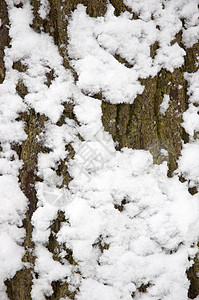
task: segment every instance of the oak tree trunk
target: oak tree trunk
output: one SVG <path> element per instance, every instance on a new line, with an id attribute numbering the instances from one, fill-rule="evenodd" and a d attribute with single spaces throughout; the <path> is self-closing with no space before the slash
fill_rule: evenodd
<path id="1" fill-rule="evenodd" d="M 167 159 L 169 168 L 168 176 L 172 176 L 173 171 L 177 168 L 177 160 L 182 150 L 182 141 L 187 144 L 189 138 L 181 125 L 182 121 L 182 115 L 188 106 L 187 83 L 184 77 L 184 72 L 196 72 L 198 68 L 195 63 L 199 54 L 199 44 L 195 44 L 192 48 L 186 49 L 185 64 L 180 68 L 176 69 L 171 73 L 163 68 L 154 78 L 140 79 L 145 88 L 142 94 L 137 96 L 133 104 L 111 104 L 102 100 L 102 95 L 100 94 L 94 96 L 102 101 L 102 122 L 105 130 L 110 133 L 117 144 L 118 151 L 124 147 L 149 150 L 153 155 L 154 163 L 160 163 Z M 26 230 L 26 237 L 23 245 L 26 251 L 23 261 L 31 264 L 17 272 L 13 278 L 5 282 L 9 299 L 14 300 L 31 300 L 31 288 L 33 276 L 37 277 L 34 268 L 35 256 L 30 250 L 34 249 L 34 244 L 31 239 L 33 227 L 31 223 L 31 217 L 37 206 L 37 199 L 34 185 L 40 179 L 35 175 L 37 170 L 37 159 L 39 152 L 49 152 L 36 138 L 41 131 L 47 118 L 45 115 L 41 115 L 32 109 L 19 115 L 19 119 L 24 120 L 26 127 L 27 139 L 20 145 L 13 145 L 23 163 L 23 167 L 20 171 L 19 178 L 22 190 L 28 199 L 29 207 L 22 225 Z M 34 17 L 32 28 L 39 33 L 43 31 L 52 36 L 63 59 L 64 67 L 71 70 L 76 81 L 78 76 L 70 64 L 67 49 L 68 42 L 67 29 L 67 22 L 65 15 L 69 17 L 79 3 L 85 5 L 90 16 L 94 18 L 105 15 L 108 1 L 102 0 L 48 0 L 50 5 L 50 11 L 45 21 L 39 16 L 40 0 L 31 0 Z M 6 1 L 0 0 L 0 17 L 3 21 L 0 31 L 0 84 L 4 79 L 5 75 L 4 56 L 4 48 L 9 46 L 9 30 L 7 26 L 9 22 Z M 57 253 L 59 246 L 54 233 L 58 232 L 62 222 L 65 222 L 64 214 L 60 211 L 51 228 L 51 233 L 47 247 L 52 253 L 55 260 L 59 260 Z M 192 299 L 199 294 L 199 280 L 196 274 L 199 270 L 199 263 L 196 256 L 195 265 L 186 273 L 191 282 L 188 296 Z M 60 299 L 67 296 L 72 300 L 75 296 L 75 292 L 70 292 L 66 284 L 59 282 L 52 282 L 54 294 L 46 299 Z M 70 182 L 71 178 L 67 170 L 67 160 L 60 162 L 59 171 L 63 176 L 65 187 Z M 65 111 L 56 126 L 60 126 L 63 122 L 65 116 L 76 121 L 72 105 L 65 104 Z M 129 10 L 121 0 L 110 0 L 114 7 L 116 16 L 125 11 Z M 171 100 L 170 106 L 165 115 L 160 114 L 160 107 L 164 94 L 168 94 Z M 16 88 L 18 94 L 24 98 L 28 92 L 24 83 L 20 80 Z M 23 72 L 27 69 L 19 60 L 12 65 L 14 69 Z M 155 43 L 151 49 L 151 57 L 155 56 L 159 44 Z M 50 86 L 53 75 L 53 70 L 47 74 L 47 85 Z M 181 38 L 183 33 L 179 32 L 175 40 L 182 48 Z M 128 63 L 117 54 L 117 60 L 128 67 Z M 69 250 L 68 260 L 71 264 L 75 263 Z M 163 147 L 169 154 L 166 158 L 160 151 Z M 68 148 L 71 158 L 74 154 L 74 151 L 69 144 Z M 195 193 L 197 189 L 191 188 L 190 193 Z M 183 87 L 179 90 L 178 85 Z M 18 7 L 23 6 L 22 2 Z"/>

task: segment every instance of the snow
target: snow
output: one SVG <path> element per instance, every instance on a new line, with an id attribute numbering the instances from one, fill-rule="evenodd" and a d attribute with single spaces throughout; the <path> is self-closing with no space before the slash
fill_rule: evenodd
<path id="1" fill-rule="evenodd" d="M 27 207 L 27 202 L 25 197 L 19 187 L 16 177 L 11 175 L 0 176 L 0 191 L 1 195 L 0 202 L 1 211 L 0 218 L 0 271 L 0 293 L 1 299 L 7 299 L 5 293 L 4 280 L 8 279 L 14 276 L 17 271 L 22 268 L 23 265 L 21 260 L 25 252 L 24 248 L 21 245 L 25 236 L 25 230 L 22 226 L 22 219 L 24 218 Z"/>
<path id="2" fill-rule="evenodd" d="M 83 5 L 79 5 L 73 14 L 72 19 L 69 24 L 68 32 L 70 37 L 69 50 L 69 54 L 73 59 L 71 63 L 78 75 L 78 79 L 77 86 L 86 94 L 93 95 L 101 92 L 105 100 L 117 103 L 125 102 L 132 103 L 138 94 L 142 93 L 143 89 L 138 79 L 156 75 L 162 66 L 171 72 L 176 68 L 180 67 L 184 61 L 185 51 L 176 43 L 173 45 L 170 44 L 182 27 L 179 16 L 172 11 L 176 7 L 169 6 L 156 12 L 154 21 L 142 16 L 137 20 L 132 20 L 130 13 L 124 13 L 117 17 L 114 14 L 113 6 L 109 5 L 108 10 L 104 18 L 89 18 L 86 14 L 86 10 Z M 160 45 L 153 60 L 150 56 L 150 47 L 156 42 Z M 115 53 L 119 55 L 129 63 L 130 67 L 129 69 L 115 59 Z M 156 24 L 160 25 L 160 30 L 158 30 Z M 146 6 L 142 4 L 142 8 L 148 6 L 148 2 Z M 135 9 L 133 4 L 131 8 Z"/>
<path id="3" fill-rule="evenodd" d="M 185 77 L 188 83 L 189 106 L 185 112 L 183 116 L 183 120 L 184 120 L 183 124 L 182 124 L 188 134 L 192 137 L 193 137 L 196 132 L 199 131 L 199 113 L 198 115 L 199 109 L 198 105 L 199 103 L 199 86 L 198 82 L 199 78 L 199 69 L 197 72 L 189 74 L 190 73 L 185 73 Z"/>
<path id="4" fill-rule="evenodd" d="M 82 174 L 80 181 L 77 176 L 71 183 L 71 189 L 78 185 L 80 190 L 78 196 L 67 207 L 65 213 L 70 224 L 63 224 L 58 236 L 61 243 L 65 242 L 73 251 L 73 257 L 77 262 L 83 277 L 95 279 L 115 289 L 118 299 L 130 299 L 129 284 L 136 283 L 137 288 L 143 282 L 150 282 L 153 287 L 147 289 L 152 300 L 165 295 L 171 299 L 175 299 L 177 293 L 180 299 L 186 299 L 188 282 L 184 273 L 189 264 L 186 258 L 189 250 L 188 245 L 197 231 L 195 226 L 198 216 L 198 210 L 197 197 L 193 198 L 188 192 L 186 184 L 181 184 L 177 178 L 167 179 L 167 165 L 153 166 L 151 156 L 147 151 L 126 150 L 122 153 L 116 153 L 106 166 L 91 177 L 89 182 L 85 182 Z M 103 237 L 110 248 L 101 254 L 98 249 L 92 248 L 99 236 Z M 124 211 L 120 212 L 114 208 L 114 204 L 120 204 L 123 198 L 128 199 Z M 127 164 L 127 157 L 133 159 L 140 162 L 139 172 L 132 162 Z M 174 280 L 172 274 L 174 269 L 184 270 L 175 273 L 175 286 L 168 282 Z M 83 290 L 80 299 L 85 297 Z M 162 285 L 162 281 L 166 281 L 166 286 Z M 177 255 L 179 250 L 179 258 Z"/>
<path id="5" fill-rule="evenodd" d="M 179 169 L 185 177 L 187 179 L 191 181 L 196 184 L 198 184 L 199 180 L 199 154 L 198 156 L 199 150 L 199 142 L 197 141 L 196 141 L 192 143 L 185 144 L 182 150 L 181 155 L 182 155 L 179 160 Z"/>
<path id="6" fill-rule="evenodd" d="M 41 0 L 40 3 L 39 13 L 41 18 L 45 19 L 49 13 L 50 11 L 50 5 L 48 1 L 49 0 Z"/>
<path id="7" fill-rule="evenodd" d="M 70 100 L 71 94 L 70 87 L 73 80 L 70 72 L 63 67 L 62 63 L 62 59 L 59 54 L 57 48 L 53 43 L 53 39 L 44 34 L 39 34 L 35 32 L 30 28 L 29 24 L 31 24 L 33 18 L 30 5 L 26 2 L 23 9 L 14 7 L 10 11 L 9 17 L 12 24 L 9 34 L 12 39 L 12 48 L 7 50 L 8 54 L 6 57 L 6 66 L 8 71 L 7 80 L 12 79 L 13 75 L 15 75 L 15 79 L 13 83 L 17 83 L 17 80 L 22 79 L 27 88 L 29 93 L 25 98 L 25 102 L 28 106 L 32 107 L 38 112 L 46 115 L 54 122 L 58 121 L 64 108 L 62 103 Z M 13 72 L 12 65 L 13 61 L 17 61 L 21 60 L 23 64 L 27 66 L 28 70 L 21 74 L 17 71 Z M 54 80 L 49 88 L 44 84 L 46 80 L 45 74 L 49 71 L 49 65 L 53 71 L 54 69 Z"/>
<path id="8" fill-rule="evenodd" d="M 182 33 L 185 47 L 191 47 L 198 39 L 198 0 L 184 0 L 162 1 L 158 0 L 138 1 L 124 0 L 125 4 L 139 15 L 139 19 L 133 21 L 131 13 L 125 12 L 116 18 L 113 7 L 109 4 L 105 17 L 91 18 L 86 13 L 86 8 L 79 4 L 69 20 L 68 31 L 69 40 L 68 51 L 72 66 L 79 76 L 76 84 L 70 70 L 63 68 L 63 61 L 51 37 L 44 33 L 38 34 L 30 27 L 33 17 L 29 1 L 24 1 L 23 8 L 15 8 L 19 1 L 7 0 L 9 11 L 11 46 L 5 50 L 6 79 L 0 86 L 0 137 L 2 150 L 0 154 L 0 188 L 1 192 L 0 235 L 0 299 L 7 299 L 3 282 L 14 275 L 23 266 L 22 259 L 25 251 L 22 245 L 25 234 L 22 224 L 27 208 L 27 200 L 20 188 L 18 176 L 23 163 L 12 148 L 14 142 L 19 145 L 27 138 L 23 121 L 18 120 L 19 113 L 33 108 L 36 113 L 45 114 L 48 118 L 41 133 L 36 138 L 52 151 L 48 153 L 39 153 L 37 174 L 43 181 L 36 184 L 38 206 L 32 217 L 34 250 L 36 258 L 34 270 L 39 276 L 34 278 L 31 293 L 32 300 L 44 299 L 53 293 L 51 282 L 60 280 L 67 283 L 71 290 L 78 290 L 76 300 L 89 299 L 130 300 L 135 292 L 134 300 L 188 300 L 187 291 L 190 285 L 185 272 L 193 263 L 193 259 L 197 251 L 199 219 L 199 209 L 198 194 L 192 195 L 188 192 L 188 188 L 199 184 L 199 144 L 195 136 L 199 128 L 198 102 L 199 100 L 198 71 L 192 74 L 184 74 L 188 84 L 189 107 L 183 115 L 183 125 L 190 138 L 189 143 L 184 144 L 178 163 L 178 169 L 172 178 L 167 177 L 168 168 L 165 162 L 156 166 L 151 155 L 148 151 L 123 148 L 120 152 L 115 150 L 114 142 L 110 134 L 104 131 L 101 119 L 102 114 L 101 101 L 91 96 L 101 92 L 104 100 L 113 103 L 132 103 L 138 94 L 142 94 L 143 88 L 138 78 L 154 77 L 163 68 L 171 71 L 182 66 L 186 51 L 176 43 L 170 44 L 182 27 L 181 19 L 184 18 L 185 26 Z M 56 235 L 61 251 L 60 262 L 54 260 L 52 254 L 46 247 L 50 234 L 50 227 L 59 209 L 63 211 L 67 221 L 62 223 L 60 231 Z M 68 156 L 66 146 L 70 144 L 75 149 L 74 159 L 68 159 L 67 166 L 72 179 L 68 189 L 60 187 L 64 179 L 56 173 L 60 162 Z M 64 110 L 64 103 L 72 104 L 78 123 L 66 118 L 64 124 L 60 126 L 56 125 Z M 27 87 L 28 93 L 23 99 L 16 93 L 16 85 L 21 79 Z M 164 95 L 159 111 L 164 115 L 169 107 L 169 95 Z M 41 17 L 45 18 L 49 11 L 48 1 L 43 0 L 39 12 Z M 14 62 L 20 60 L 28 69 L 24 72 L 20 72 L 12 68 Z M 77 264 L 72 265 L 67 261 L 65 248 L 70 249 Z M 55 71 L 50 87 L 46 86 L 46 72 Z M 159 46 L 153 59 L 150 55 L 150 48 L 157 41 Z M 121 56 L 129 65 L 128 67 L 116 60 L 115 55 Z M 145 294 L 137 290 L 142 284 L 149 285 Z M 181 174 L 187 180 L 184 184 L 178 180 Z M 162 155 L 168 155 L 167 151 L 162 149 Z M 82 137 L 84 141 L 79 141 L 78 134 Z"/>
<path id="9" fill-rule="evenodd" d="M 188 109 L 184 112 L 183 117 L 183 121 L 182 125 L 185 129 L 185 131 L 189 134 L 190 140 L 188 144 L 184 144 L 183 148 L 181 152 L 181 157 L 179 158 L 178 169 L 179 173 L 183 175 L 185 179 L 189 180 L 189 186 L 191 187 L 198 186 L 199 178 L 199 171 L 198 173 L 199 165 L 199 160 L 198 156 L 199 150 L 198 136 L 199 128 L 199 106 L 198 108 L 199 100 L 199 87 L 198 83 L 199 77 L 199 70 L 194 73 L 185 73 L 185 77 L 188 83 L 188 91 L 189 99 L 188 97 L 189 104 Z"/>
<path id="10" fill-rule="evenodd" d="M 39 273 L 39 279 L 33 279 L 34 288 L 32 289 L 31 293 L 32 299 L 42 299 L 40 300 L 46 299 L 43 295 L 43 293 L 47 295 L 51 295 L 52 289 L 51 282 L 54 281 L 58 280 L 61 278 L 65 279 L 64 278 L 69 275 L 70 267 L 71 266 L 66 267 L 66 265 L 62 265 L 57 261 L 53 260 L 52 255 L 44 246 L 38 245 L 35 250 L 35 253 L 38 258 L 36 260 L 35 267 L 35 271 Z"/>
<path id="11" fill-rule="evenodd" d="M 166 93 L 163 98 L 163 100 L 161 104 L 160 105 L 160 113 L 163 115 L 165 115 L 166 112 L 169 107 L 170 98 L 168 94 L 167 96 Z"/>

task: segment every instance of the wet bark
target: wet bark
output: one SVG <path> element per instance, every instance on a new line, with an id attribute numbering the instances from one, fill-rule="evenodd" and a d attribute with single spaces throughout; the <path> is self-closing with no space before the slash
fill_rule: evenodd
<path id="1" fill-rule="evenodd" d="M 186 50 L 185 65 L 172 73 L 162 69 L 154 78 L 140 79 L 141 83 L 145 87 L 143 93 L 137 96 L 133 104 L 112 104 L 102 101 L 102 121 L 105 130 L 109 132 L 117 144 L 116 149 L 119 150 L 124 147 L 149 150 L 153 155 L 154 163 L 168 162 L 169 169 L 168 176 L 172 176 L 173 171 L 177 168 L 177 160 L 180 154 L 182 146 L 182 141 L 188 142 L 189 138 L 182 127 L 182 114 L 188 107 L 187 83 L 184 77 L 184 72 L 196 72 L 198 68 L 195 63 L 199 54 L 199 45 L 195 44 L 192 48 Z M 23 245 L 26 251 L 23 261 L 28 262 L 30 266 L 18 271 L 13 278 L 5 282 L 9 299 L 16 300 L 31 299 L 31 288 L 34 271 L 34 264 L 35 258 L 33 254 L 34 245 L 32 241 L 32 230 L 31 217 L 37 206 L 37 200 L 35 188 L 35 183 L 40 180 L 36 175 L 38 153 L 49 151 L 36 139 L 48 118 L 44 115 L 39 115 L 32 109 L 22 114 L 18 118 L 25 121 L 27 138 L 21 145 L 12 145 L 24 163 L 19 175 L 21 187 L 29 202 L 29 207 L 24 220 L 24 227 L 26 231 L 26 237 Z M 49 16 L 43 20 L 39 14 L 40 0 L 31 0 L 34 17 L 32 28 L 39 33 L 43 31 L 51 35 L 63 58 L 64 67 L 71 69 L 75 80 L 79 78 L 70 65 L 67 49 L 68 42 L 67 29 L 68 22 L 65 16 L 69 17 L 79 3 L 84 4 L 87 8 L 87 13 L 92 17 L 102 16 L 106 13 L 107 1 L 101 0 L 70 0 L 66 1 L 56 0 L 49 0 L 50 8 Z M 4 0 L 0 0 L 0 18 L 3 22 L 0 28 L 0 84 L 4 79 L 5 75 L 4 56 L 4 48 L 9 45 L 8 25 L 9 23 L 6 4 Z M 49 239 L 48 250 L 52 252 L 54 260 L 59 260 L 59 244 L 55 238 L 60 228 L 62 222 L 66 222 L 63 213 L 59 212 L 57 218 L 51 226 L 51 234 Z M 199 270 L 198 257 L 195 257 L 195 264 L 188 272 L 188 277 L 191 281 L 189 295 L 191 299 L 199 295 L 199 280 L 196 275 Z M 46 299 L 60 299 L 64 297 L 75 299 L 75 292 L 70 292 L 66 283 L 53 282 L 52 286 L 54 293 Z M 58 172 L 64 176 L 64 184 L 66 187 L 71 179 L 66 166 L 67 159 L 63 162 L 61 160 Z M 111 4 L 115 7 L 115 15 L 118 16 L 121 12 L 130 11 L 121 0 L 110 0 Z M 77 121 L 73 112 L 73 107 L 66 104 L 64 112 L 57 125 L 62 125 L 65 117 L 71 118 Z M 170 107 L 163 116 L 160 112 L 160 107 L 164 94 L 169 95 L 171 100 Z M 17 92 L 23 99 L 28 92 L 26 87 L 21 80 L 16 87 Z M 26 67 L 19 61 L 12 66 L 23 73 Z M 64 249 L 68 252 L 67 258 L 70 264 L 76 264 L 69 249 Z M 158 46 L 156 42 L 151 49 L 151 57 L 155 57 Z M 53 77 L 53 69 L 47 75 L 47 83 L 48 87 Z M 119 62 L 129 67 L 127 62 L 119 56 L 115 56 Z M 69 155 L 73 158 L 74 150 L 68 144 Z M 178 33 L 175 41 L 181 44 L 181 32 Z M 161 151 L 163 149 L 168 151 L 168 156 L 164 156 Z M 102 95 L 95 95 L 98 99 L 102 100 Z M 138 18 L 134 13 L 134 19 Z"/>

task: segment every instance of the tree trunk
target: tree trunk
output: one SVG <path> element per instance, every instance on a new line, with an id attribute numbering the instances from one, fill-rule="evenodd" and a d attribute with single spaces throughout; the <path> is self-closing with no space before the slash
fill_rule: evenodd
<path id="1" fill-rule="evenodd" d="M 186 52 L 185 61 L 182 67 L 170 72 L 162 68 L 154 78 L 139 79 L 144 88 L 143 93 L 137 96 L 133 104 L 122 103 L 118 104 L 113 104 L 105 101 L 101 93 L 93 96 L 101 101 L 102 115 L 102 122 L 105 130 L 111 134 L 114 141 L 117 145 L 116 148 L 119 152 L 123 147 L 148 150 L 153 154 L 154 163 L 160 164 L 164 161 L 168 161 L 168 176 L 172 177 L 173 172 L 177 169 L 177 161 L 181 153 L 182 143 L 189 143 L 189 136 L 181 125 L 183 121 L 183 114 L 188 107 L 187 83 L 184 72 L 193 73 L 199 69 L 196 63 L 199 52 L 199 43 L 187 49 L 182 45 L 182 32 L 180 31 L 173 42 L 177 42 Z M 28 263 L 11 278 L 5 282 L 9 299 L 16 300 L 31 299 L 31 288 L 33 279 L 38 277 L 35 267 L 35 261 L 34 244 L 32 240 L 33 225 L 31 219 L 37 208 L 37 198 L 35 185 L 42 180 L 37 176 L 38 166 L 38 153 L 48 153 L 52 150 L 45 146 L 37 138 L 42 131 L 49 118 L 31 108 L 27 111 L 20 113 L 18 119 L 24 121 L 27 138 L 20 144 L 12 145 L 12 149 L 16 151 L 23 164 L 19 174 L 19 180 L 21 189 L 29 201 L 29 206 L 22 224 L 26 230 L 26 236 L 23 246 L 26 251 L 22 261 Z M 66 1 L 56 0 L 48 0 L 49 6 L 49 13 L 43 20 L 39 13 L 42 0 L 31 0 L 34 18 L 31 26 L 34 31 L 40 34 L 44 32 L 52 36 L 55 44 L 58 48 L 63 60 L 64 67 L 71 70 L 75 81 L 79 80 L 78 75 L 70 63 L 70 58 L 68 54 L 68 35 L 67 31 L 68 21 L 72 13 L 80 3 L 86 6 L 86 11 L 89 16 L 95 18 L 104 16 L 107 10 L 107 1 L 101 0 L 70 0 Z M 9 24 L 6 1 L 2 0 L 0 4 L 0 17 L 3 21 L 0 33 L 0 84 L 5 80 L 5 68 L 3 58 L 4 48 L 9 46 L 9 32 L 6 26 Z M 59 231 L 62 223 L 66 221 L 63 212 L 59 211 L 57 218 L 50 227 L 51 233 L 46 248 L 52 253 L 54 261 L 60 261 L 58 253 L 61 247 L 55 236 Z M 52 283 L 53 293 L 45 299 L 61 299 L 65 297 L 69 299 L 75 299 L 76 291 L 71 291 L 66 283 L 57 281 Z M 197 276 L 199 262 L 196 256 L 194 265 L 187 273 L 190 283 L 189 298 L 194 299 L 199 293 L 199 280 Z M 66 145 L 69 155 L 59 162 L 58 173 L 64 177 L 63 186 L 67 187 L 72 178 L 67 169 L 67 161 L 74 156 L 74 148 L 70 144 Z M 65 117 L 78 122 L 74 113 L 74 106 L 64 103 L 65 108 L 61 117 L 55 125 L 60 126 L 64 124 Z M 134 13 L 121 1 L 110 0 L 115 10 L 115 15 L 119 17 L 122 12 Z M 24 99 L 29 92 L 24 82 L 20 80 L 16 86 L 16 90 L 19 96 Z M 160 114 L 160 105 L 165 94 L 170 96 L 170 105 L 165 114 Z M 17 61 L 13 64 L 13 68 L 22 73 L 26 71 L 26 67 L 21 61 Z M 46 73 L 46 83 L 49 87 L 53 78 L 53 69 Z M 69 264 L 75 265 L 72 252 L 66 248 Z M 151 58 L 155 56 L 159 45 L 155 43 L 151 48 Z M 128 62 L 118 55 L 114 55 L 118 61 L 128 67 Z M 198 191 L 193 186 L 189 191 L 193 194 Z M 23 6 L 23 1 L 15 6 L 19 9 Z M 168 151 L 168 156 L 163 155 L 162 149 Z M 132 14 L 135 19 L 140 18 L 136 14 Z M 181 176 L 180 181 L 185 180 Z"/>

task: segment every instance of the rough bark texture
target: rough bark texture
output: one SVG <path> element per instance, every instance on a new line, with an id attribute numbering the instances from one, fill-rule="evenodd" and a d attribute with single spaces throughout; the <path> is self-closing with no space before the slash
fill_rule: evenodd
<path id="1" fill-rule="evenodd" d="M 186 138 L 184 134 L 183 129 L 180 125 L 182 121 L 182 114 L 185 110 L 187 106 L 186 95 L 186 83 L 184 79 L 182 69 L 176 69 L 173 73 L 163 70 L 156 77 L 141 81 L 145 88 L 144 92 L 136 98 L 134 104 L 122 104 L 114 105 L 104 102 L 102 104 L 104 128 L 112 134 L 114 140 L 118 142 L 118 149 L 125 147 L 130 147 L 134 149 L 142 149 L 149 150 L 153 155 L 155 163 L 160 163 L 166 158 L 159 152 L 163 149 L 167 150 L 169 154 L 167 159 L 169 164 L 170 175 L 176 167 L 176 162 L 181 150 L 181 140 Z M 172 100 L 170 106 L 165 115 L 165 116 L 160 113 L 159 108 L 163 98 L 164 94 L 168 94 Z M 183 86 L 184 87 L 178 90 L 178 85 Z"/>
<path id="2" fill-rule="evenodd" d="M 187 108 L 188 103 L 187 94 L 187 85 L 183 72 L 195 72 L 198 68 L 195 64 L 196 58 L 199 53 L 199 45 L 195 44 L 192 48 L 186 50 L 185 65 L 181 68 L 177 69 L 172 73 L 162 69 L 156 77 L 139 81 L 145 86 L 144 92 L 136 98 L 134 104 L 112 104 L 102 101 L 102 120 L 105 130 L 112 134 L 118 150 L 124 147 L 130 147 L 134 149 L 141 149 L 150 150 L 154 158 L 154 163 L 160 163 L 165 160 L 169 162 L 169 177 L 176 168 L 182 145 L 181 141 L 188 142 L 188 137 L 181 126 L 182 114 Z M 8 298 L 14 300 L 31 299 L 31 287 L 33 276 L 33 269 L 35 257 L 32 253 L 34 246 L 31 239 L 32 231 L 31 217 L 37 206 L 37 200 L 34 186 L 36 181 L 40 180 L 36 175 L 38 153 L 42 151 L 50 151 L 50 149 L 43 148 L 37 137 L 44 126 L 47 117 L 36 113 L 32 108 L 31 110 L 20 115 L 19 118 L 24 120 L 26 124 L 27 139 L 20 145 L 13 146 L 24 163 L 19 176 L 22 190 L 29 201 L 29 207 L 24 220 L 24 226 L 26 230 L 26 237 L 24 244 L 26 251 L 23 261 L 30 263 L 30 267 L 19 271 L 11 280 L 6 280 Z M 67 32 L 67 20 L 64 15 L 69 16 L 79 3 L 86 5 L 88 14 L 92 17 L 102 16 L 106 13 L 107 2 L 103 0 L 70 0 L 66 1 L 56 0 L 49 0 L 50 6 L 50 13 L 44 21 L 38 14 L 40 4 L 40 0 L 32 0 L 34 19 L 32 28 L 39 33 L 43 31 L 51 34 L 64 60 L 64 66 L 71 69 L 76 80 L 77 75 L 70 65 L 67 50 L 68 39 Z M 5 71 L 3 58 L 5 46 L 9 45 L 7 8 L 4 0 L 0 0 L 0 17 L 3 21 L 0 31 L 0 83 L 4 81 Z M 57 218 L 51 227 L 51 234 L 49 239 L 48 250 L 52 252 L 54 260 L 59 260 L 59 244 L 55 238 L 60 228 L 62 222 L 66 222 L 63 213 L 59 212 Z M 199 280 L 196 274 L 199 270 L 199 262 L 196 256 L 195 264 L 188 272 L 188 276 L 191 282 L 189 293 L 191 300 L 199 294 Z M 58 282 L 52 282 L 54 294 L 46 299 L 60 299 L 67 296 L 70 300 L 75 298 L 75 292 L 70 292 L 66 283 Z M 163 98 L 164 94 L 170 95 L 171 103 L 165 115 L 160 114 L 159 108 Z M 65 165 L 66 159 L 63 163 L 61 160 L 58 172 L 64 176 L 64 185 L 67 186 L 71 178 Z M 121 0 L 110 0 L 111 4 L 115 7 L 115 15 L 128 10 Z M 64 112 L 57 125 L 63 124 L 64 116 L 74 119 L 73 107 L 66 104 Z M 23 99 L 28 92 L 23 82 L 19 81 L 16 90 Z M 21 62 L 16 62 L 12 67 L 21 72 L 25 71 L 26 66 L 22 66 Z M 66 249 L 68 262 L 76 265 L 70 250 Z M 47 83 L 48 87 L 53 77 L 53 69 L 47 75 Z M 151 56 L 154 57 L 158 47 L 157 42 L 151 49 Z M 119 62 L 129 67 L 127 61 L 116 55 Z M 165 149 L 169 153 L 168 157 L 161 155 L 161 149 Z M 181 33 L 179 32 L 175 41 L 181 44 Z M 74 156 L 74 151 L 69 144 L 70 157 Z M 101 95 L 94 96 L 101 99 Z"/>
<path id="3" fill-rule="evenodd" d="M 6 46 L 9 46 L 9 36 L 8 32 L 9 32 L 8 24 L 9 24 L 7 8 L 6 4 L 7 3 L 3 0 L 0 3 L 0 17 L 1 21 L 0 32 L 0 83 L 2 83 L 4 79 L 5 75 L 4 55 L 4 50 Z"/>

